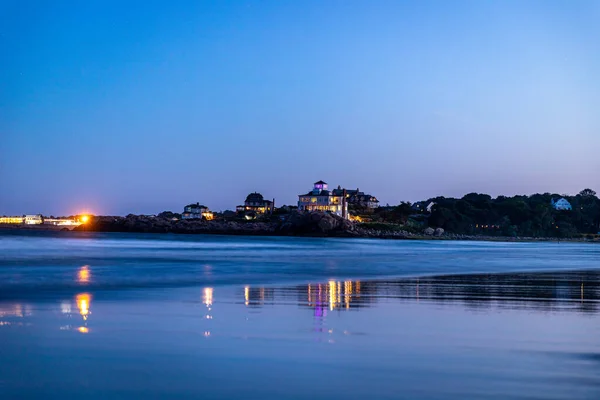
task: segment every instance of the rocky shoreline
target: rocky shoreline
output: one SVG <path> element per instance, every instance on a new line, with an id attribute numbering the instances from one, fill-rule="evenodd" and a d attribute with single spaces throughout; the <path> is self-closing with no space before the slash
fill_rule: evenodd
<path id="1" fill-rule="evenodd" d="M 423 232 L 417 233 L 400 229 L 396 230 L 376 229 L 369 228 L 362 224 L 343 219 L 335 215 L 319 212 L 311 213 L 293 213 L 263 221 L 215 220 L 211 221 L 191 220 L 174 220 L 166 218 L 131 215 L 125 217 L 105 216 L 93 217 L 89 222 L 74 229 L 76 231 L 155 233 L 202 234 L 245 235 L 256 236 L 281 236 L 362 238 L 420 240 L 460 240 L 522 242 L 529 241 L 557 241 L 557 238 L 510 237 L 490 236 L 462 235 L 445 232 L 441 229 L 426 228 Z M 560 239 L 560 241 L 585 242 L 600 242 L 598 239 L 574 238 L 570 239 Z"/>

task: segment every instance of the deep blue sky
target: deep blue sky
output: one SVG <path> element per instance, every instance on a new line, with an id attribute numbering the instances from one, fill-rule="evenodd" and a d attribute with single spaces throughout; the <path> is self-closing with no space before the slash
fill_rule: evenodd
<path id="1" fill-rule="evenodd" d="M 474 191 L 508 195 L 541 192 L 575 193 L 588 186 L 600 192 L 600 3 L 596 1 L 204 1 L 103 1 L 2 1 L 0 9 L 0 215 L 28 213 L 65 214 L 88 211 L 100 214 L 153 213 L 166 209 L 180 210 L 184 204 L 197 200 L 216 210 L 232 208 L 254 189 L 281 203 L 292 203 L 317 180 L 368 191 L 386 204 L 441 195 L 458 196 Z"/>

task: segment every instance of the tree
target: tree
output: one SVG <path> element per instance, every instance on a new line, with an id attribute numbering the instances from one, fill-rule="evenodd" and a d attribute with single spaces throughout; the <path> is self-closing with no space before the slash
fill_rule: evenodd
<path id="1" fill-rule="evenodd" d="M 584 197 L 596 197 L 596 193 L 594 190 L 587 188 L 579 192 L 579 196 Z"/>

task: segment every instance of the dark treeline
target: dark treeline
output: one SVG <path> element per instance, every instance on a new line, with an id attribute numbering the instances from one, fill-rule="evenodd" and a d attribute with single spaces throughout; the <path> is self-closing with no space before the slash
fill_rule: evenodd
<path id="1" fill-rule="evenodd" d="M 364 213 L 365 221 L 371 221 L 367 225 L 389 230 L 397 223 L 405 229 L 421 232 L 424 227 L 443 228 L 446 232 L 467 235 L 575 238 L 598 234 L 600 230 L 600 200 L 592 189 L 586 189 L 574 196 L 545 193 L 526 196 L 522 195 L 513 197 L 501 196 L 494 198 L 487 194 L 471 193 L 459 198 L 435 197 L 419 203 L 427 205 L 433 203 L 430 212 L 406 202 L 394 207 L 381 207 L 373 211 L 370 215 Z M 562 198 L 569 200 L 572 210 L 556 210 L 551 202 Z M 352 210 L 355 214 L 362 215 L 358 210 Z"/>
<path id="2" fill-rule="evenodd" d="M 428 225 L 434 227 L 441 227 L 450 232 L 465 234 L 478 234 L 512 236 L 547 237 L 574 237 L 585 234 L 596 234 L 600 229 L 600 200 L 592 190 L 587 189 L 574 196 L 566 196 L 549 193 L 510 197 L 502 196 L 495 198 L 485 194 L 470 193 L 460 199 L 439 197 L 430 200 L 436 203 L 428 219 Z M 552 206 L 551 201 L 564 198 L 570 202 L 573 210 L 557 210 Z"/>

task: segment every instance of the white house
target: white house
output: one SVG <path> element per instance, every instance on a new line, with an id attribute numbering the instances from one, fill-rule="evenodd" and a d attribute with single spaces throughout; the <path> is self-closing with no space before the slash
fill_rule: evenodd
<path id="1" fill-rule="evenodd" d="M 24 220 L 24 222 L 25 224 L 34 225 L 42 224 L 43 223 L 43 219 L 41 214 L 38 214 L 34 215 L 25 215 Z"/>
<path id="2" fill-rule="evenodd" d="M 551 199 L 551 204 L 555 210 L 572 210 L 572 207 L 569 201 L 564 198 L 561 198 L 557 200 Z"/>
<path id="3" fill-rule="evenodd" d="M 306 194 L 299 195 L 298 208 L 301 211 L 327 211 L 345 218 L 348 216 L 348 205 L 346 199 L 346 191 L 329 191 L 327 183 L 323 181 L 314 182 L 314 189 Z"/>
<path id="4" fill-rule="evenodd" d="M 190 204 L 185 206 L 182 215 L 182 219 L 201 219 L 203 218 L 209 220 L 213 218 L 213 214 L 209 211 L 208 207 L 195 203 L 197 204 Z"/>

